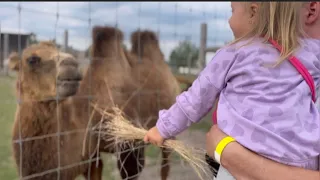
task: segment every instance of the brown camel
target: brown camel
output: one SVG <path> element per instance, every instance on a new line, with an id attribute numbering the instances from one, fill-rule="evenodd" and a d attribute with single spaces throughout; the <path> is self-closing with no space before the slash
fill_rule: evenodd
<path id="1" fill-rule="evenodd" d="M 79 122 L 70 118 L 72 114 L 71 103 L 68 97 L 76 94 L 81 79 L 81 75 L 78 69 L 78 63 L 71 55 L 58 51 L 51 42 L 41 42 L 41 43 L 29 46 L 23 51 L 21 59 L 17 53 L 11 53 L 10 58 L 9 67 L 13 70 L 18 71 L 18 77 L 16 81 L 16 95 L 19 102 L 16 112 L 13 130 L 13 154 L 20 178 L 36 180 L 44 179 L 49 180 L 57 180 L 59 175 L 61 180 L 70 180 L 81 174 L 88 176 L 89 170 L 89 164 L 82 162 L 90 158 L 87 156 L 82 156 L 81 150 L 84 137 L 85 131 L 79 132 L 73 130 L 86 128 L 86 123 Z M 101 173 L 91 173 L 91 179 L 101 180 Z M 56 133 L 60 131 L 60 136 Z"/>
<path id="2" fill-rule="evenodd" d="M 169 108 L 175 101 L 176 95 L 180 92 L 180 88 L 168 65 L 165 63 L 163 55 L 159 47 L 158 39 L 154 33 L 150 31 L 134 32 L 131 38 L 132 48 L 131 52 L 125 50 L 122 45 L 123 35 L 121 31 L 112 27 L 106 27 L 98 26 L 93 28 L 92 36 L 93 42 L 91 50 L 92 56 L 92 61 L 85 74 L 78 93 L 73 99 L 76 119 L 87 119 L 92 116 L 92 120 L 89 127 L 96 125 L 101 119 L 101 115 L 97 113 L 92 113 L 93 109 L 83 97 L 90 97 L 92 102 L 101 108 L 111 107 L 115 105 L 122 107 L 125 114 L 128 118 L 137 124 L 143 125 L 146 128 L 150 128 L 155 125 L 158 116 L 159 110 Z M 122 179 L 132 180 L 137 179 L 144 166 L 144 147 L 142 141 L 137 141 L 136 148 L 132 150 L 124 146 L 121 152 L 115 148 L 112 138 L 108 141 L 100 141 L 99 151 L 107 152 L 111 153 L 118 152 L 118 166 Z M 162 180 L 166 180 L 168 176 L 169 170 L 168 158 L 170 151 L 162 148 L 162 154 L 163 158 L 161 172 L 161 176 Z M 93 134 L 89 132 L 89 138 Z"/>
<path id="3" fill-rule="evenodd" d="M 140 96 L 135 96 L 132 102 L 132 107 L 138 106 L 139 117 L 137 118 L 143 123 L 145 128 L 149 129 L 155 125 L 158 118 L 159 109 L 168 109 L 175 101 L 176 96 L 181 92 L 180 87 L 170 68 L 166 63 L 164 59 L 164 56 L 160 49 L 158 39 L 154 32 L 145 30 L 147 31 L 136 31 L 131 36 L 132 49 L 131 52 L 135 58 L 126 58 L 129 59 L 133 59 L 136 61 L 131 63 L 133 77 L 139 82 L 139 86 L 143 86 L 143 89 Z M 162 180 L 166 180 L 169 173 L 169 161 L 168 159 L 171 152 L 167 149 L 162 149 L 162 153 L 161 176 Z"/>

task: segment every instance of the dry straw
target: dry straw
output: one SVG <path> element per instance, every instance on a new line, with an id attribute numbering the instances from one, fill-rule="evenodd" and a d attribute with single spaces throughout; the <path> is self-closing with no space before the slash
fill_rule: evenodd
<path id="1" fill-rule="evenodd" d="M 112 137 L 115 142 L 119 143 L 119 145 L 137 140 L 142 140 L 147 132 L 147 130 L 142 127 L 138 127 L 128 120 L 124 117 L 122 112 L 120 108 L 114 107 L 110 109 L 112 109 L 111 113 L 103 110 L 94 105 L 93 104 L 94 109 L 98 112 L 103 116 L 102 120 L 92 129 L 100 135 L 102 139 L 105 134 L 108 138 Z M 208 179 L 208 177 L 211 177 L 211 171 L 204 158 L 205 156 L 205 151 L 202 149 L 197 149 L 186 145 L 180 141 L 176 140 L 166 140 L 163 145 L 163 147 L 170 148 L 181 156 L 194 170 L 198 176 L 201 180 Z"/>

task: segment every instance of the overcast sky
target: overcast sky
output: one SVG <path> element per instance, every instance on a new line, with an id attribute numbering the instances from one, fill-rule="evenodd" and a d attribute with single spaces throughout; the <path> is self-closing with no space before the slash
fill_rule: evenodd
<path id="1" fill-rule="evenodd" d="M 189 37 L 195 45 L 199 46 L 200 36 L 200 24 L 205 21 L 208 25 L 208 37 L 207 42 L 208 46 L 223 44 L 233 38 L 232 33 L 228 24 L 228 19 L 231 14 L 230 2 L 90 2 L 25 2 L 21 2 L 21 12 L 19 16 L 18 2 L 0 2 L 0 19 L 2 31 L 11 31 L 32 32 L 36 34 L 38 39 L 45 40 L 56 38 L 60 44 L 63 40 L 63 33 L 65 29 L 69 29 L 69 45 L 80 50 L 85 50 L 91 42 L 90 34 L 92 26 L 99 25 L 114 25 L 117 23 L 119 28 L 125 33 L 125 44 L 130 48 L 128 41 L 131 32 L 139 28 L 144 29 L 150 29 L 159 32 L 161 47 L 166 57 L 168 57 L 173 48 L 181 41 Z M 208 53 L 207 58 L 208 60 L 213 56 Z M 91 16 L 91 24 L 88 22 Z M 57 19 L 57 11 L 59 15 Z"/>

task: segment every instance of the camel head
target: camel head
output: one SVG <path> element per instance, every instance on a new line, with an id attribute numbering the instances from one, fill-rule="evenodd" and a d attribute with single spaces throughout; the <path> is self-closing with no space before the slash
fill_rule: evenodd
<path id="1" fill-rule="evenodd" d="M 21 57 L 15 52 L 10 54 L 8 66 L 11 70 L 17 71 L 18 75 L 16 90 L 20 99 L 24 99 L 41 101 L 54 100 L 57 98 L 62 99 L 76 94 L 80 82 L 82 78 L 81 73 L 78 67 L 78 63 L 72 55 L 65 53 L 59 51 L 52 42 L 44 41 L 37 44 L 34 44 L 26 48 L 22 53 Z"/>

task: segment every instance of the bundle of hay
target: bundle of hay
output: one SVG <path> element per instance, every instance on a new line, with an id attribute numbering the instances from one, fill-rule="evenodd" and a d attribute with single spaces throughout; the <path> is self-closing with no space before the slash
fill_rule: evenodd
<path id="1" fill-rule="evenodd" d="M 131 122 L 124 118 L 122 111 L 118 107 L 113 107 L 111 112 L 108 112 L 101 109 L 94 105 L 93 104 L 94 109 L 98 112 L 103 116 L 102 120 L 98 124 L 94 126 L 93 130 L 95 133 L 99 133 L 99 137 L 104 138 L 104 134 L 109 137 L 109 139 L 111 135 L 115 143 L 117 141 L 117 145 L 126 144 L 138 140 L 142 140 L 147 132 L 147 130 L 142 127 L 137 127 Z M 177 140 L 166 140 L 163 145 L 164 147 L 169 148 L 173 150 L 183 158 L 194 170 L 198 176 L 202 180 L 206 179 L 210 178 L 212 173 L 204 158 L 205 158 L 205 150 L 201 149 L 192 148 Z"/>

